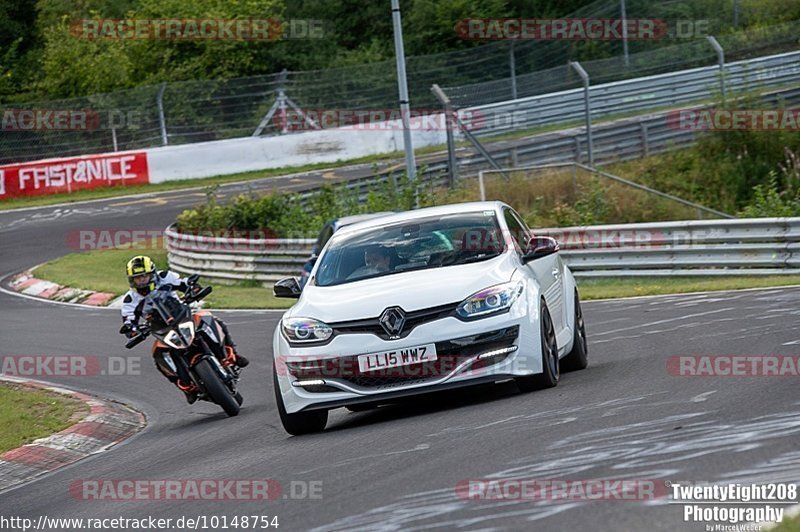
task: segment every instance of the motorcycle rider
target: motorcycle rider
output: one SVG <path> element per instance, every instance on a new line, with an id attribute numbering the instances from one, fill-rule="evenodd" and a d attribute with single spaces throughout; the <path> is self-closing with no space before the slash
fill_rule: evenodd
<path id="1" fill-rule="evenodd" d="M 130 338 L 137 334 L 137 327 L 146 298 L 152 292 L 169 284 L 174 289 L 185 293 L 192 289 L 187 284 L 185 279 L 174 272 L 168 270 L 158 271 L 153 260 L 149 256 L 139 255 L 132 258 L 127 262 L 126 271 L 130 289 L 124 297 L 121 312 L 123 323 L 120 333 Z M 169 381 L 173 383 L 184 393 L 189 404 L 193 404 L 197 399 L 197 393 L 196 386 L 192 383 L 183 383 L 163 358 L 166 351 L 157 348 L 153 354 L 155 364 L 158 369 Z M 225 346 L 231 349 L 235 357 L 234 364 L 241 368 L 246 367 L 249 363 L 248 359 L 239 354 L 226 325 L 221 319 L 215 317 L 216 321 L 220 326 L 225 334 Z"/>

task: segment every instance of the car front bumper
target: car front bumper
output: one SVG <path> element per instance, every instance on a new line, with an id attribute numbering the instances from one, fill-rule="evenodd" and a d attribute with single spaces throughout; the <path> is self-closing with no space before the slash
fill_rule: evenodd
<path id="1" fill-rule="evenodd" d="M 404 339 L 384 340 L 371 333 L 352 333 L 335 336 L 328 345 L 303 347 L 291 346 L 278 330 L 274 339 L 275 366 L 286 413 L 293 413 L 305 410 L 325 409 L 367 402 L 379 402 L 420 393 L 506 379 L 512 377 L 541 373 L 541 345 L 536 307 L 531 311 L 519 300 L 507 313 L 472 321 L 463 321 L 451 316 L 418 325 Z M 393 368 L 377 372 L 361 372 L 356 358 L 360 355 L 416 347 L 436 343 L 437 361 Z"/>

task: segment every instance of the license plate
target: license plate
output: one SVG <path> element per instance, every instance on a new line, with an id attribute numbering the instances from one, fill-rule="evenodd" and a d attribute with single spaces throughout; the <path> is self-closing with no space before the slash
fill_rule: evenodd
<path id="1" fill-rule="evenodd" d="M 358 356 L 359 368 L 361 372 L 365 372 L 376 371 L 388 368 L 393 368 L 437 360 L 437 356 L 435 344 L 428 344 L 420 346 L 398 349 L 377 353 L 367 354 Z"/>

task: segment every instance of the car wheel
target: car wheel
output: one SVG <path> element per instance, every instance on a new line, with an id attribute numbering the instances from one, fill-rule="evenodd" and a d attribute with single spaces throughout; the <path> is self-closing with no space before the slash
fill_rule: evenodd
<path id="1" fill-rule="evenodd" d="M 514 378 L 520 392 L 527 392 L 556 386 L 559 380 L 560 374 L 557 343 L 553 323 L 548 309 L 544 302 L 542 302 L 540 317 L 540 333 L 542 348 L 542 373 L 534 375 Z"/>
<path id="2" fill-rule="evenodd" d="M 575 323 L 573 341 L 573 347 L 569 354 L 561 360 L 563 371 L 572 371 L 584 369 L 588 366 L 588 347 L 582 311 L 578 294 L 576 290 L 575 297 Z"/>
<path id="3" fill-rule="evenodd" d="M 284 428 L 289 434 L 297 436 L 322 431 L 326 426 L 328 418 L 328 410 L 318 410 L 305 412 L 301 412 L 290 414 L 286 412 L 278 382 L 277 374 L 273 363 L 273 380 L 277 407 L 282 424 Z"/>

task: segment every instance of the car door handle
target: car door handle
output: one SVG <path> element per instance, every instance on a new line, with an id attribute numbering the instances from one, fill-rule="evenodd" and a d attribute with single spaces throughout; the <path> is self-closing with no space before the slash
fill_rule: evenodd
<path id="1" fill-rule="evenodd" d="M 552 271 L 552 275 L 557 278 L 560 276 L 560 272 L 558 268 L 553 268 Z"/>

